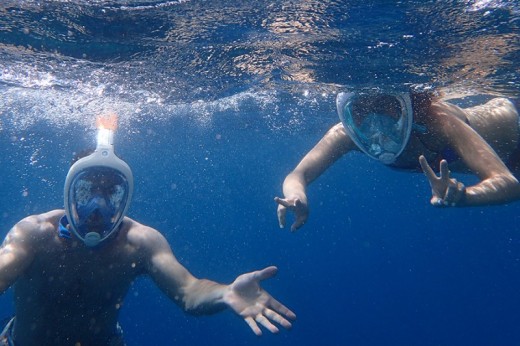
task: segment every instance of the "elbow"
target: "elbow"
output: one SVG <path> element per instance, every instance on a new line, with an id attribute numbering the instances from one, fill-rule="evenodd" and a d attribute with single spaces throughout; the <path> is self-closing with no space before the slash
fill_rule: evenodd
<path id="1" fill-rule="evenodd" d="M 501 174 L 495 178 L 496 180 L 496 187 L 498 191 L 504 191 L 506 199 L 506 201 L 510 201 L 515 200 L 520 198 L 520 184 L 518 180 L 511 174 Z"/>
<path id="2" fill-rule="evenodd" d="M 511 174 L 499 174 L 482 181 L 481 183 L 466 190 L 466 197 L 467 205 L 492 205 L 503 204 L 518 200 L 520 199 L 520 184 L 516 178 Z"/>
<path id="3" fill-rule="evenodd" d="M 512 175 L 506 179 L 506 184 L 508 192 L 510 196 L 509 202 L 510 201 L 514 201 L 520 199 L 520 184 L 518 180 Z"/>

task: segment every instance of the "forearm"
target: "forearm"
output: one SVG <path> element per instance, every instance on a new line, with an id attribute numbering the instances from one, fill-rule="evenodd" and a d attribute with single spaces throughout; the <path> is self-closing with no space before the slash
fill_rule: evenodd
<path id="1" fill-rule="evenodd" d="M 150 258 L 146 263 L 146 272 L 163 292 L 173 301 L 186 312 L 193 314 L 210 314 L 224 309 L 223 297 L 228 286 L 220 284 L 216 282 L 204 279 L 199 279 L 193 275 L 181 264 L 177 260 L 164 236 L 154 229 L 144 228 L 149 231 L 143 247 L 146 257 L 148 250 L 150 253 Z"/>
<path id="2" fill-rule="evenodd" d="M 289 197 L 289 196 L 300 199 L 302 201 L 306 201 L 306 191 L 307 183 L 303 175 L 299 171 L 295 170 L 288 175 L 285 179 L 283 185 L 283 192 L 284 196 Z"/>
<path id="3" fill-rule="evenodd" d="M 476 185 L 466 188 L 465 196 L 460 206 L 473 206 L 486 205 L 501 204 L 513 201 L 520 198 L 520 185 L 517 179 L 516 179 L 511 175 L 499 175 L 484 180 Z"/>
<path id="4" fill-rule="evenodd" d="M 198 315 L 206 315 L 215 313 L 223 310 L 227 307 L 223 299 L 226 290 L 229 289 L 227 285 L 223 285 L 213 281 L 204 279 L 195 279 L 187 286 L 182 289 L 182 304 L 185 311 L 191 314 Z"/>
<path id="5" fill-rule="evenodd" d="M 183 266 L 176 259 L 161 234 L 160 238 L 162 250 L 152 256 L 148 272 L 151 277 L 161 290 L 171 299 L 185 311 L 191 314 L 199 315 L 215 313 L 224 309 L 223 297 L 228 286 L 209 280 L 196 278 Z M 160 235 L 157 231 L 156 235 Z"/>
<path id="6" fill-rule="evenodd" d="M 325 135 L 305 157 L 300 162 L 297 166 L 286 178 L 283 185 L 283 191 L 285 196 L 304 196 L 306 187 L 316 179 L 343 155 L 353 148 L 353 143 L 347 135 L 341 123 L 339 123 L 330 129 Z"/>

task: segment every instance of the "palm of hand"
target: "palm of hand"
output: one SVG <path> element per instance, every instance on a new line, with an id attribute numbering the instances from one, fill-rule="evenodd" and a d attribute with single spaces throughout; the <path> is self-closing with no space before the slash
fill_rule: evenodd
<path id="1" fill-rule="evenodd" d="M 302 201 L 302 199 L 296 197 L 292 198 L 286 198 L 284 199 L 276 197 L 274 202 L 278 203 L 278 208 L 277 212 L 280 226 L 282 229 L 285 225 L 286 215 L 287 210 L 290 210 L 294 212 L 296 217 L 295 221 L 291 227 L 291 231 L 295 231 L 301 227 L 306 221 L 308 217 L 309 211 L 307 203 Z"/>
<path id="2" fill-rule="evenodd" d="M 224 302 L 243 318 L 257 336 L 262 334 L 257 322 L 273 333 L 277 333 L 279 330 L 270 320 L 274 321 L 286 328 L 290 328 L 291 324 L 282 314 L 291 319 L 297 318 L 293 312 L 273 298 L 264 290 L 260 287 L 259 282 L 275 275 L 277 271 L 277 267 L 271 266 L 259 271 L 248 273 L 241 275 L 229 286 L 227 291 L 224 295 Z"/>
<path id="3" fill-rule="evenodd" d="M 266 292 L 262 290 L 258 283 L 254 278 L 251 272 L 240 276 L 232 283 L 229 291 L 227 292 L 226 297 L 228 303 L 232 309 L 242 317 L 255 316 L 262 312 L 270 298 Z"/>

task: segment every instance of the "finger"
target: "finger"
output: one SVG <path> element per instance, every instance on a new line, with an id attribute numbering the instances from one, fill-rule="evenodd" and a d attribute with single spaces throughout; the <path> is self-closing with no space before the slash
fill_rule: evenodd
<path id="1" fill-rule="evenodd" d="M 291 227 L 291 231 L 293 232 L 297 230 L 303 226 L 307 219 L 307 213 L 305 212 L 303 204 L 300 199 L 296 199 L 294 203 L 295 208 L 296 212 L 296 218 L 294 222 Z"/>
<path id="2" fill-rule="evenodd" d="M 285 207 L 292 207 L 292 204 L 285 199 L 279 198 L 280 197 L 275 197 L 275 202 Z"/>
<path id="3" fill-rule="evenodd" d="M 264 316 L 260 314 L 256 317 L 256 319 L 254 320 L 262 325 L 271 332 L 274 333 L 278 333 L 279 331 L 279 329 L 273 324 Z"/>
<path id="4" fill-rule="evenodd" d="M 278 207 L 277 212 L 278 219 L 280 228 L 284 228 L 285 227 L 286 219 L 286 214 L 287 208 L 280 204 Z"/>
<path id="5" fill-rule="evenodd" d="M 292 327 L 292 324 L 286 319 L 280 315 L 276 312 L 270 309 L 266 308 L 264 311 L 265 316 L 281 325 L 285 328 L 288 329 Z"/>
<path id="6" fill-rule="evenodd" d="M 436 207 L 444 207 L 445 205 L 443 199 L 440 198 L 436 196 L 433 196 L 431 199 L 431 205 L 435 206 Z"/>
<path id="7" fill-rule="evenodd" d="M 446 190 L 446 192 L 444 197 L 444 201 L 446 205 L 448 205 L 454 202 L 457 192 L 457 184 L 452 182 L 450 182 Z"/>
<path id="8" fill-rule="evenodd" d="M 445 204 L 449 205 L 450 206 L 456 206 L 460 201 L 465 193 L 465 188 L 464 184 L 460 182 L 455 181 L 450 184 L 450 185 L 447 190 L 446 196 L 445 199 Z"/>
<path id="9" fill-rule="evenodd" d="M 449 179 L 450 175 L 449 167 L 447 161 L 445 160 L 441 160 L 440 165 L 440 176 L 441 180 L 445 180 Z"/>
<path id="10" fill-rule="evenodd" d="M 429 181 L 433 181 L 438 178 L 437 177 L 435 173 L 428 163 L 426 159 L 422 154 L 419 158 L 419 162 L 422 170 L 423 172 L 426 176 Z"/>
<path id="11" fill-rule="evenodd" d="M 255 272 L 254 275 L 257 280 L 261 281 L 272 277 L 276 274 L 278 270 L 276 266 L 270 266 L 268 267 L 263 269 Z"/>
<path id="12" fill-rule="evenodd" d="M 291 232 L 295 232 L 296 231 L 304 225 L 305 221 L 305 217 L 300 217 L 302 216 L 298 217 L 297 217 L 295 221 L 291 226 Z"/>
<path id="13" fill-rule="evenodd" d="M 244 319 L 251 329 L 257 336 L 261 336 L 262 334 L 262 332 L 253 318 L 249 316 Z"/>
<path id="14" fill-rule="evenodd" d="M 269 305 L 270 308 L 278 313 L 280 313 L 292 320 L 296 320 L 296 315 L 289 309 L 281 303 L 275 299 L 271 298 Z"/>
<path id="15" fill-rule="evenodd" d="M 296 231 L 304 225 L 307 219 L 307 215 L 300 215 L 296 217 L 295 221 L 292 225 L 291 228 L 291 232 L 295 232 Z"/>

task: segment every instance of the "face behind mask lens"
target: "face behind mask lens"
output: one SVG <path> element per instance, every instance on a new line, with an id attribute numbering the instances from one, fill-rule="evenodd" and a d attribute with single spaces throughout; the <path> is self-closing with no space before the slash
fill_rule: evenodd
<path id="1" fill-rule="evenodd" d="M 112 226 L 113 218 L 116 214 L 116 208 L 108 202 L 103 196 L 95 195 L 89 201 L 86 205 L 77 205 L 77 211 L 80 228 L 86 234 L 90 230 L 97 230 L 97 233 L 103 233 Z"/>
<path id="2" fill-rule="evenodd" d="M 347 93 L 339 93 L 337 100 L 338 114 L 347 132 L 358 148 L 371 157 L 377 159 L 386 164 L 392 164 L 404 149 L 409 139 L 412 123 L 411 105 L 408 94 L 398 95 L 391 95 L 385 94 L 379 95 Z"/>
<path id="3" fill-rule="evenodd" d="M 361 141 L 363 141 L 372 155 L 377 156 L 381 155 L 381 153 L 386 152 L 394 153 L 400 151 L 400 134 L 402 130 L 402 123 L 398 122 L 386 115 L 374 114 L 369 114 L 363 121 L 360 126 L 355 128 L 356 133 Z"/>

